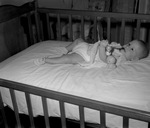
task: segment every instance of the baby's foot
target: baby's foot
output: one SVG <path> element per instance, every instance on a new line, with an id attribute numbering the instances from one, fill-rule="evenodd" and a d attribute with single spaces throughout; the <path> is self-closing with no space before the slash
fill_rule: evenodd
<path id="1" fill-rule="evenodd" d="M 39 58 L 35 60 L 34 59 L 34 63 L 39 66 L 39 65 L 43 65 L 45 62 L 45 58 Z"/>

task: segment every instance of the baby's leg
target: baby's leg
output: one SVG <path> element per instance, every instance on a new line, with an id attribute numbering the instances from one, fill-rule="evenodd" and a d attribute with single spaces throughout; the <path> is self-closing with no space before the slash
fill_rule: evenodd
<path id="1" fill-rule="evenodd" d="M 75 39 L 77 40 L 73 41 L 73 43 L 72 43 L 67 46 L 66 45 L 66 49 L 69 51 L 67 52 L 71 52 L 74 47 L 79 43 L 83 42 L 85 41 L 81 38 L 78 38 L 80 39 Z"/>
<path id="2" fill-rule="evenodd" d="M 76 64 L 81 63 L 85 61 L 82 56 L 78 55 L 80 54 L 73 53 L 71 54 L 65 54 L 60 57 L 50 58 L 45 58 L 45 63 L 54 64 Z"/>

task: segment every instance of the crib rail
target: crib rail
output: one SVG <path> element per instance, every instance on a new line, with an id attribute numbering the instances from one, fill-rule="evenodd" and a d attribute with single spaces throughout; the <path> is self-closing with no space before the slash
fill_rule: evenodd
<path id="1" fill-rule="evenodd" d="M 0 24 L 3 23 L 5 24 L 6 23 L 9 21 L 12 22 L 10 21 L 16 18 L 20 23 L 18 24 L 22 25 L 21 20 L 22 22 L 22 18 L 26 17 L 27 19 L 27 24 L 22 27 L 26 27 L 24 28 L 28 29 L 29 33 L 28 31 L 29 35 L 28 33 L 29 39 L 29 45 L 32 44 L 33 44 L 34 40 L 33 41 L 33 36 L 32 23 L 31 23 L 33 19 L 32 17 L 33 17 L 34 12 L 36 12 L 35 9 L 35 1 L 31 1 L 33 2 L 29 2 L 20 6 L 11 5 L 7 4 L 9 5 L 2 5 L 0 8 Z"/>
<path id="2" fill-rule="evenodd" d="M 21 17 L 20 16 L 35 10 L 35 3 L 34 2 L 30 2 L 30 3 L 25 4 L 19 7 L 20 6 L 6 5 L 2 5 L 4 6 L 0 8 L 0 23 L 4 22 L 17 17 Z"/>
<path id="3" fill-rule="evenodd" d="M 123 18 L 128 19 L 141 19 L 150 20 L 150 18 L 149 14 L 144 14 L 140 13 L 142 14 L 125 13 L 121 13 L 107 12 L 98 11 L 82 10 L 76 10 L 64 9 L 60 9 L 44 8 L 38 8 L 38 12 L 44 13 L 48 13 L 61 14 L 74 15 L 83 16 L 87 16 L 100 17 L 98 16 L 103 17 L 109 17 L 123 19 Z"/>
<path id="4" fill-rule="evenodd" d="M 146 22 L 149 23 L 150 21 L 150 16 L 147 14 L 136 14 L 120 13 L 104 12 L 94 11 L 82 10 L 84 11 L 78 10 L 57 9 L 39 8 L 38 8 L 37 12 L 39 13 L 37 14 L 44 14 L 46 15 L 47 27 L 49 33 L 50 31 L 49 23 L 51 19 L 49 17 L 50 14 L 55 14 L 57 18 L 58 28 L 59 28 L 58 33 L 58 40 L 61 40 L 61 19 L 63 16 L 64 15 L 68 16 L 69 22 L 69 27 L 71 35 L 70 40 L 73 40 L 72 36 L 73 34 L 72 30 L 72 26 L 73 22 L 72 21 L 74 16 L 79 16 L 81 21 L 81 36 L 84 40 L 84 25 L 86 18 L 86 17 L 91 18 L 92 21 L 93 19 L 94 33 L 94 41 L 96 41 L 98 40 L 97 35 L 97 27 L 99 24 L 99 35 L 100 39 L 103 39 L 101 32 L 102 32 L 101 28 L 104 27 L 101 25 L 101 21 L 105 21 L 107 25 L 107 35 L 106 37 L 110 42 L 113 41 L 113 35 L 111 35 L 111 31 L 112 25 L 113 23 L 117 23 L 119 26 L 119 31 L 117 34 L 117 25 L 116 28 L 116 36 L 117 40 L 114 41 L 120 42 L 123 44 L 125 43 L 124 39 L 125 33 L 125 29 L 127 25 L 129 22 L 133 24 L 130 25 L 133 27 L 134 31 L 134 37 L 132 38 L 138 39 L 143 38 L 139 36 L 142 35 L 141 32 L 140 26 L 144 23 Z M 39 33 L 41 39 L 43 39 L 44 34 L 42 33 L 42 26 L 40 23 L 40 28 L 41 30 L 37 33 Z M 145 39 L 142 39 L 147 42 L 146 37 Z M 51 36 L 49 34 L 49 40 Z M 148 24 L 145 28 L 150 29 L 146 27 L 148 26 Z M 149 38 L 148 41 L 149 43 Z"/>
<path id="5" fill-rule="evenodd" d="M 9 89 L 12 100 L 13 105 L 18 127 L 21 127 L 21 125 L 19 117 L 19 113 L 17 103 L 16 101 L 15 90 L 21 91 L 25 93 L 26 100 L 27 102 L 27 106 L 29 114 L 31 125 L 31 127 L 35 128 L 33 117 L 33 113 L 31 99 L 30 95 L 33 94 L 41 97 L 42 101 L 43 108 L 46 127 L 47 128 L 51 127 L 50 126 L 50 123 L 48 119 L 48 112 L 47 99 L 53 99 L 59 101 L 62 125 L 63 128 L 67 128 L 66 124 L 65 105 L 63 104 L 67 103 L 71 103 L 70 104 L 76 105 L 79 107 L 80 123 L 80 128 L 85 128 L 84 109 L 85 108 L 90 108 L 96 110 L 98 110 L 100 113 L 100 119 L 101 125 L 100 123 L 99 127 L 104 128 L 106 128 L 106 113 L 109 113 L 121 116 L 123 117 L 123 128 L 128 128 L 129 126 L 129 118 L 143 121 L 148 122 L 150 121 L 150 112 L 146 112 L 134 109 L 132 109 L 115 105 L 110 104 L 97 101 L 84 98 L 67 94 L 62 93 L 44 89 L 42 88 L 32 86 L 28 86 L 28 85 L 6 80 L 0 79 L 0 85 L 1 87 L 5 87 Z M 4 119 L 7 117 L 5 117 L 5 113 L 3 110 L 4 107 L 1 95 L 0 96 L 0 106 Z M 7 127 L 7 122 L 5 119 L 5 126 Z M 150 122 L 148 125 L 148 128 L 150 127 Z"/>

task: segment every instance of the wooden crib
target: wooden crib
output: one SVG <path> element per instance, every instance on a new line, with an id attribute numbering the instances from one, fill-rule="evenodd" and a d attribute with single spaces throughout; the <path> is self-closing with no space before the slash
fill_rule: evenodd
<path id="1" fill-rule="evenodd" d="M 62 40 L 61 35 L 61 17 L 62 15 L 68 18 L 67 20 L 69 25 L 70 39 L 69 37 L 68 42 L 73 40 L 72 24 L 74 17 L 81 21 L 81 36 L 84 40 L 84 23 L 86 19 L 90 19 L 93 24 L 94 28 L 94 35 L 95 43 L 99 39 L 103 39 L 107 38 L 110 42 L 114 41 L 119 42 L 123 44 L 127 42 L 125 38 L 127 26 L 129 29 L 130 40 L 135 39 L 141 39 L 149 43 L 149 37 L 150 15 L 146 14 L 137 14 L 117 13 L 107 12 L 89 11 L 69 10 L 59 9 L 39 8 L 38 5 L 37 0 L 34 1 L 26 4 L 20 7 L 12 6 L 7 6 L 7 5 L 0 7 L 0 23 L 2 23 L 17 17 L 21 19 L 24 18 L 27 22 L 23 22 L 24 27 L 28 27 L 29 32 L 26 32 L 28 39 L 28 46 L 32 45 L 40 41 L 51 40 L 52 36 L 52 28 L 50 28 L 51 15 L 57 19 L 57 27 L 59 28 L 57 34 L 57 40 Z M 148 123 L 146 128 L 150 128 L 150 112 L 124 107 L 117 105 L 112 104 L 90 99 L 63 93 L 37 87 L 30 85 L 28 86 L 25 84 L 9 80 L 0 78 L 0 86 L 4 87 L 9 89 L 13 105 L 15 115 L 17 123 L 16 127 L 20 128 L 21 126 L 20 118 L 19 113 L 17 102 L 15 94 L 15 90 L 21 91 L 25 93 L 25 96 L 27 104 L 27 108 L 29 115 L 31 127 L 33 128 L 35 127 L 34 122 L 34 116 L 32 108 L 32 104 L 30 95 L 33 94 L 41 97 L 46 128 L 49 128 L 51 123 L 49 120 L 47 98 L 56 100 L 59 102 L 61 123 L 62 128 L 66 128 L 67 126 L 66 122 L 65 103 L 73 104 L 78 106 L 79 110 L 79 120 L 80 128 L 85 128 L 86 124 L 84 115 L 85 115 L 84 109 L 88 108 L 96 110 L 100 112 L 100 124 L 92 125 L 95 127 L 106 128 L 107 126 L 106 113 L 118 115 L 123 118 L 122 128 L 129 128 L 130 119 L 140 120 Z M 8 126 L 6 118 L 4 109 L 6 104 L 5 104 L 1 95 L 0 96 L 0 108 L 5 126 L 7 128 Z M 102 26 L 104 22 L 105 26 Z M 33 31 L 33 27 L 35 28 Z M 28 24 L 28 26 L 25 25 Z"/>

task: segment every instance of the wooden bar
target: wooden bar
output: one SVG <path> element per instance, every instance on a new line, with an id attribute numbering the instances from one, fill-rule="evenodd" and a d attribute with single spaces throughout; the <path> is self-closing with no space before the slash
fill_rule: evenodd
<path id="1" fill-rule="evenodd" d="M 51 31 L 50 28 L 51 30 L 49 18 L 49 13 L 47 13 L 46 16 L 46 23 L 48 34 L 48 39 L 51 39 Z"/>
<path id="2" fill-rule="evenodd" d="M 79 110 L 80 120 L 80 128 L 85 128 L 85 124 L 84 121 L 85 123 L 84 114 L 84 110 L 83 106 L 79 106 Z"/>
<path id="3" fill-rule="evenodd" d="M 44 41 L 44 37 L 43 30 L 44 32 L 43 25 L 41 18 L 41 15 L 39 13 L 38 17 L 39 29 L 40 36 L 40 40 L 39 41 L 41 41 L 41 40 Z"/>
<path id="4" fill-rule="evenodd" d="M 35 95 L 43 96 L 48 98 L 57 100 L 66 102 L 72 104 L 81 105 L 87 106 L 85 107 L 89 108 L 102 111 L 107 111 L 107 113 L 111 113 L 117 115 L 124 116 L 138 120 L 149 122 L 150 120 L 150 112 L 147 112 L 135 109 L 128 108 L 120 106 L 107 103 L 102 102 L 89 99 L 71 95 L 62 93 L 61 92 L 57 92 L 50 90 L 45 89 L 33 86 L 28 86 L 28 85 L 16 82 L 2 79 L 0 79 L 0 86 L 3 87 L 10 88 L 21 91 L 31 93 Z"/>
<path id="5" fill-rule="evenodd" d="M 84 16 L 81 16 L 81 38 L 84 39 L 85 39 L 84 32 Z"/>
<path id="6" fill-rule="evenodd" d="M 4 106 L 2 98 L 1 91 L 0 92 L 0 109 L 2 116 L 2 120 L 4 123 L 5 128 L 8 128 L 8 124 L 6 118 L 5 111 L 4 110 Z"/>
<path id="7" fill-rule="evenodd" d="M 123 128 L 129 128 L 129 118 L 127 117 L 123 117 Z"/>
<path id="8" fill-rule="evenodd" d="M 40 32 L 41 36 L 40 36 L 42 41 L 44 41 L 44 33 L 43 24 L 41 20 L 40 20 L 39 24 L 40 22 Z"/>
<path id="9" fill-rule="evenodd" d="M 67 128 L 66 125 L 66 120 L 65 111 L 64 102 L 63 101 L 59 101 L 60 108 L 61 120 L 62 128 Z"/>
<path id="10" fill-rule="evenodd" d="M 39 8 L 38 11 L 42 13 L 48 13 L 50 12 L 56 14 L 64 14 L 71 15 L 69 14 L 73 15 L 86 16 L 99 17 L 97 16 L 101 17 L 112 18 L 112 17 L 116 19 L 135 19 L 150 20 L 150 18 L 149 14 L 135 14 L 123 13 L 107 12 L 98 11 L 82 10 L 83 11 L 77 10 L 64 9 L 60 9 L 44 8 Z"/>
<path id="11" fill-rule="evenodd" d="M 26 101 L 29 115 L 30 121 L 30 125 L 31 123 L 32 128 L 35 128 L 33 116 L 33 112 L 32 107 L 30 95 L 29 93 L 25 93 Z"/>
<path id="12" fill-rule="evenodd" d="M 119 41 L 122 46 L 124 43 L 125 30 L 125 19 L 122 19 L 121 24 L 121 29 L 120 36 L 120 40 Z"/>
<path id="13" fill-rule="evenodd" d="M 37 0 L 35 2 L 35 12 L 34 10 L 35 20 L 36 31 L 37 37 L 37 41 L 38 43 L 41 39 L 40 30 L 40 23 L 39 14 L 41 13 L 38 13 L 38 4 Z"/>
<path id="14" fill-rule="evenodd" d="M 106 128 L 106 116 L 104 111 L 100 111 L 100 123 L 102 128 Z"/>
<path id="15" fill-rule="evenodd" d="M 94 42 L 98 41 L 97 40 L 97 34 L 98 36 L 97 29 L 97 17 L 94 17 Z"/>
<path id="16" fill-rule="evenodd" d="M 110 27 L 111 29 L 111 19 L 109 18 L 107 18 L 107 39 L 110 44 L 111 40 L 111 36 L 110 38 L 111 31 Z"/>
<path id="17" fill-rule="evenodd" d="M 53 21 L 53 17 L 52 19 L 50 12 L 49 14 L 49 21 L 50 27 L 50 31 L 49 36 L 50 34 L 50 39 L 55 39 L 55 34 L 57 34 L 55 30 L 55 32 L 54 34 L 53 28 L 54 27 L 52 27 L 54 22 Z M 57 36 L 58 35 L 56 35 L 56 36 Z"/>
<path id="18" fill-rule="evenodd" d="M 101 22 L 103 21 L 99 20 L 98 21 L 98 40 L 103 40 L 104 39 L 103 34 L 104 34 L 104 30 L 103 27 L 104 27 Z"/>
<path id="19" fill-rule="evenodd" d="M 36 11 L 35 13 L 35 22 L 36 30 L 37 38 L 37 42 L 39 42 L 41 40 L 40 35 L 40 26 L 39 19 L 39 15 Z"/>
<path id="20" fill-rule="evenodd" d="M 43 106 L 44 116 L 45 120 L 46 128 L 50 128 L 49 120 L 48 116 L 49 118 L 48 111 L 47 102 L 45 97 L 42 97 L 42 102 Z"/>
<path id="21" fill-rule="evenodd" d="M 13 107 L 15 114 L 16 119 L 17 127 L 21 127 L 21 125 L 20 121 L 18 108 L 16 98 L 15 93 L 13 89 L 9 89 L 12 100 Z"/>
<path id="22" fill-rule="evenodd" d="M 141 20 L 137 20 L 136 33 L 136 38 L 139 39 L 140 39 L 140 30 L 141 24 Z"/>
<path id="23" fill-rule="evenodd" d="M 69 28 L 70 36 L 69 40 L 72 41 L 73 41 L 73 35 L 72 22 L 72 15 L 69 15 Z"/>
<path id="24" fill-rule="evenodd" d="M 35 43 L 33 37 L 33 32 L 31 18 L 31 14 L 29 12 L 27 15 L 27 19 L 29 32 L 29 36 L 30 40 L 28 44 L 29 44 L 29 46 Z"/>
<path id="25" fill-rule="evenodd" d="M 57 28 L 58 32 L 57 39 L 60 40 L 61 40 L 61 28 L 60 15 L 58 13 L 57 17 L 58 29 Z"/>
<path id="26" fill-rule="evenodd" d="M 25 43 L 24 45 L 25 42 L 21 43 L 18 43 L 18 44 L 19 49 L 17 50 L 22 51 L 25 47 Z M 19 22 L 18 23 L 20 27 L 21 25 L 21 16 L 19 16 L 17 17 Z"/>

